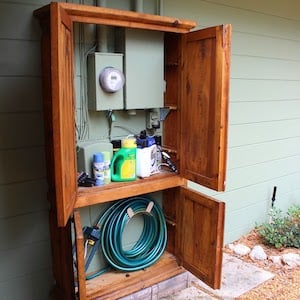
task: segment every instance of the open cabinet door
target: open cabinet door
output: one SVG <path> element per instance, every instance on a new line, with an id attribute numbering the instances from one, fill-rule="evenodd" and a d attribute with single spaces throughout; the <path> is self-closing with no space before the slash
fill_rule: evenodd
<path id="1" fill-rule="evenodd" d="M 57 212 L 57 226 L 65 226 L 69 218 L 73 211 L 76 198 L 77 185 L 75 143 L 74 95 L 73 55 L 72 35 L 73 27 L 71 20 L 64 10 L 55 3 L 50 3 L 50 24 L 43 23 L 44 29 L 48 34 L 43 33 L 42 46 L 43 85 L 43 90 L 45 125 L 45 134 L 48 171 L 48 178 L 50 198 L 52 209 Z"/>
<path id="2" fill-rule="evenodd" d="M 182 66 L 183 70 L 181 79 L 182 85 L 181 89 L 182 93 L 181 110 L 181 172 L 185 178 L 215 190 L 221 191 L 225 189 L 226 158 L 227 146 L 228 98 L 229 88 L 230 45 L 231 29 L 231 25 L 220 25 L 222 26 L 213 27 L 184 34 L 182 38 Z"/>
<path id="3" fill-rule="evenodd" d="M 212 198 L 187 188 L 182 187 L 180 190 L 180 197 L 178 205 L 178 210 L 179 220 L 177 228 L 178 231 L 177 242 L 179 252 L 177 253 L 184 267 L 208 285 L 215 289 L 221 288 L 222 255 L 224 224 L 225 203 L 216 200 Z"/>

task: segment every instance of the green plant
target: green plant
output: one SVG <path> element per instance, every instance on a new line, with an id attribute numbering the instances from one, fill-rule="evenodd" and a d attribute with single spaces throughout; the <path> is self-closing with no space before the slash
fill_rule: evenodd
<path id="1" fill-rule="evenodd" d="M 294 205 L 288 209 L 287 213 L 285 215 L 280 209 L 274 208 L 272 209 L 269 214 L 271 221 L 268 223 L 264 223 L 258 226 L 257 225 L 258 232 L 261 236 L 265 244 L 271 245 L 277 248 L 291 247 L 300 248 L 300 205 Z"/>

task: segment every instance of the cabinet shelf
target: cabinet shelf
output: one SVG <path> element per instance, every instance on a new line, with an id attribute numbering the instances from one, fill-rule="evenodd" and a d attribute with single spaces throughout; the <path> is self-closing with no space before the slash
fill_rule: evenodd
<path id="1" fill-rule="evenodd" d="M 134 181 L 128 182 L 113 182 L 107 185 L 100 187 L 94 187 L 90 188 L 82 187 L 78 188 L 77 198 L 75 204 L 75 208 L 78 208 L 96 204 L 103 203 L 115 200 L 134 196 L 163 190 L 180 186 L 184 186 L 186 184 L 186 180 L 179 175 L 174 173 L 166 173 L 155 174 L 148 178 L 138 179 Z"/>

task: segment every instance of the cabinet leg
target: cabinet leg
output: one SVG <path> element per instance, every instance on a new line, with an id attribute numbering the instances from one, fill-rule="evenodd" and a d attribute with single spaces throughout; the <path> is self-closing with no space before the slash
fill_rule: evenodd
<path id="1" fill-rule="evenodd" d="M 73 268 L 72 249 L 71 228 L 71 223 L 70 219 L 65 227 L 57 227 L 56 213 L 50 211 L 50 216 L 49 220 L 50 226 L 50 231 L 52 251 L 52 265 L 53 273 L 55 281 L 55 285 L 53 290 L 51 294 L 51 299 L 60 300 L 71 300 L 75 299 L 74 281 Z"/>

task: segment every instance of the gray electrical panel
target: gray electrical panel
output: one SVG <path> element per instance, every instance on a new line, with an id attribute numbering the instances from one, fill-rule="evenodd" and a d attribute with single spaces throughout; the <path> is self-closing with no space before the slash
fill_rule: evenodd
<path id="1" fill-rule="evenodd" d="M 111 143 L 110 142 L 96 141 L 79 141 L 77 145 L 77 166 L 78 172 L 82 172 L 82 171 L 87 173 L 91 176 L 93 176 L 92 169 L 93 156 L 94 154 L 99 152 L 106 151 L 110 152 L 110 156 L 112 157 L 113 151 L 113 147 Z"/>
<path id="2" fill-rule="evenodd" d="M 164 93 L 165 89 L 164 72 L 164 35 L 162 32 L 134 29 L 121 29 L 116 35 L 116 43 L 118 52 L 124 53 L 124 67 L 125 81 L 124 109 L 139 109 L 158 108 L 164 106 Z"/>

